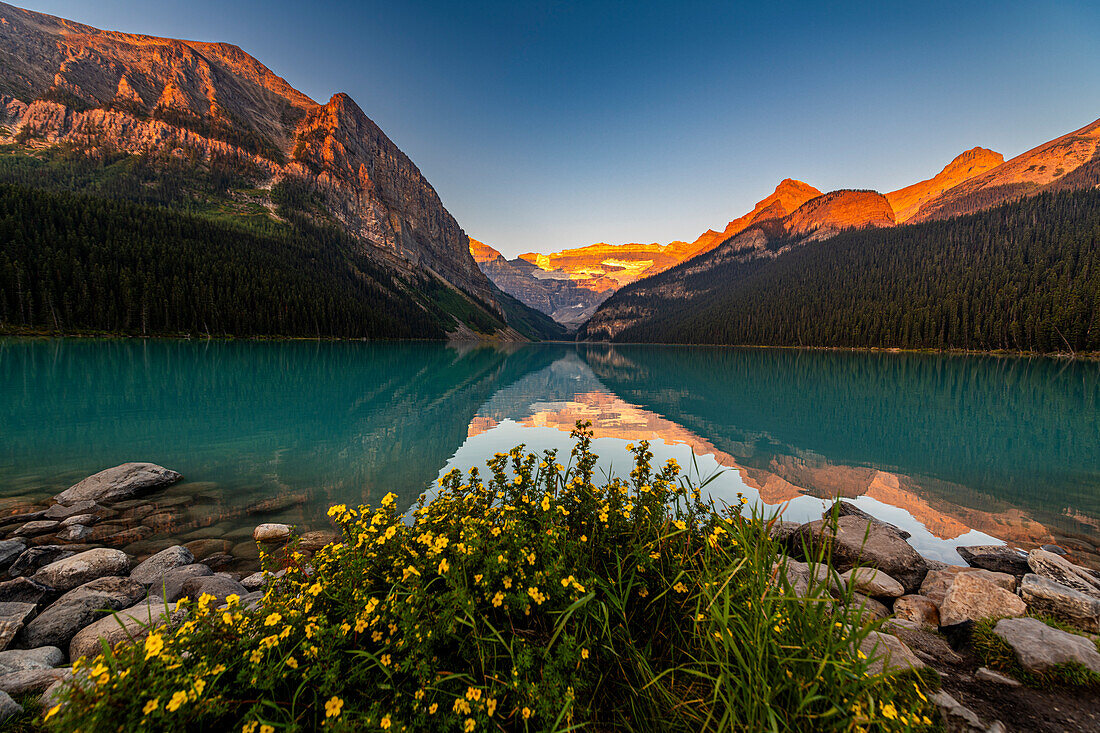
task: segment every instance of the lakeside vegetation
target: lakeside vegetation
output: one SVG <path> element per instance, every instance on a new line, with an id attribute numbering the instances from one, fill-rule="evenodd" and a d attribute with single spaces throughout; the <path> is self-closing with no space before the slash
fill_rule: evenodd
<path id="1" fill-rule="evenodd" d="M 157 629 L 138 645 L 124 644 L 77 665 L 75 684 L 47 714 L 52 728 L 88 731 L 125 729 L 269 731 L 314 729 L 439 731 L 512 730 L 902 730 L 928 728 L 934 715 L 926 682 L 911 672 L 893 676 L 871 674 L 873 661 L 857 650 L 874 627 L 819 586 L 800 599 L 788 581 L 766 519 L 737 505 L 716 512 L 673 461 L 654 471 L 646 442 L 633 447 L 635 463 L 629 477 L 597 484 L 590 432 L 579 424 L 567 468 L 553 451 L 525 455 L 521 446 L 488 461 L 489 474 L 450 472 L 429 504 L 422 501 L 407 520 L 390 494 L 377 507 L 331 508 L 344 536 L 304 564 L 301 554 L 289 554 L 284 576 L 270 586 L 259 608 L 244 609 L 234 597 L 223 610 L 204 595 L 178 627 Z"/>
<path id="2" fill-rule="evenodd" d="M 778 257 L 731 261 L 682 277 L 681 269 L 701 267 L 709 254 L 619 291 L 600 307 L 625 315 L 644 313 L 643 318 L 614 337 L 615 342 L 644 342 L 1028 352 L 1100 352 L 1100 191 L 1080 191 L 1044 194 L 1006 204 L 984 212 L 942 221 L 888 228 L 847 231 L 820 242 L 801 244 Z M 676 297 L 650 294 L 664 285 L 674 286 Z M 776 238 L 767 245 L 775 251 L 791 242 Z M 597 326 L 588 330 L 587 338 L 601 338 Z"/>

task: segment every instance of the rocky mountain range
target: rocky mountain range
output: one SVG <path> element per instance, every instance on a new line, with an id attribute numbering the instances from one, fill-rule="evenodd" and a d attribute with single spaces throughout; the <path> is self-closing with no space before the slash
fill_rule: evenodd
<path id="1" fill-rule="evenodd" d="M 252 189 L 223 191 L 231 206 L 259 206 L 275 214 L 269 191 L 281 183 L 290 183 L 303 199 L 317 204 L 306 207 L 318 222 L 337 225 L 360 244 L 363 252 L 399 277 L 433 277 L 462 293 L 472 306 L 499 318 L 503 313 L 490 284 L 470 255 L 468 238 L 419 169 L 346 94 L 339 93 L 323 104 L 310 99 L 236 45 L 205 43 L 107 31 L 0 3 L 0 142 L 17 151 L 78 150 L 92 156 L 122 153 L 162 161 L 183 160 L 195 168 L 227 166 L 250 180 Z"/>
<path id="2" fill-rule="evenodd" d="M 597 244 L 549 254 L 527 253 L 517 258 L 538 268 L 509 272 L 505 278 L 495 265 L 479 260 L 480 266 L 502 289 L 549 315 L 590 310 L 592 301 L 604 302 L 618 289 L 678 266 L 683 273 L 693 273 L 751 251 L 774 258 L 766 243 L 780 238 L 798 242 L 821 241 L 849 228 L 884 227 L 942 219 L 986 209 L 1009 200 L 1046 191 L 1086 188 L 1100 185 L 1100 120 L 1006 161 L 1001 154 L 979 146 L 961 153 L 933 177 L 882 195 L 873 191 L 836 191 L 825 194 L 800 180 L 784 179 L 771 195 L 757 203 L 753 210 L 730 221 L 722 231 L 708 230 L 691 242 L 678 241 L 667 244 Z M 548 310 L 527 293 L 539 290 L 529 282 L 552 277 L 559 282 L 567 277 L 578 287 L 570 292 L 576 301 L 559 300 Z M 701 262 L 687 262 L 706 253 Z"/>

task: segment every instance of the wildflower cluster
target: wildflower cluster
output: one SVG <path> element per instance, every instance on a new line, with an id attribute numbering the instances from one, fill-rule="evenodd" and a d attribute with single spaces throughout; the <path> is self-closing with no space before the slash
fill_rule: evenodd
<path id="1" fill-rule="evenodd" d="M 629 478 L 596 485 L 590 431 L 579 424 L 567 468 L 552 450 L 536 456 L 519 447 L 488 460 L 488 473 L 453 471 L 440 479 L 437 496 L 404 513 L 390 493 L 375 507 L 333 506 L 329 514 L 342 530 L 341 540 L 320 550 L 309 562 L 292 553 L 286 575 L 270 585 L 260 606 L 246 610 L 232 596 L 222 608 L 205 596 L 172 628 L 158 628 L 140 645 L 123 645 L 82 665 L 79 681 L 50 718 L 66 729 L 240 730 L 244 733 L 318 729 L 436 731 L 545 730 L 591 724 L 598 728 L 727 729 L 749 721 L 730 687 L 730 675 L 757 676 L 762 704 L 787 727 L 898 729 L 920 726 L 920 717 L 889 716 L 917 699 L 905 686 L 865 675 L 867 663 L 851 652 L 852 618 L 832 615 L 832 604 L 815 604 L 809 621 L 774 568 L 775 551 L 762 519 L 742 516 L 742 504 L 717 512 L 671 460 L 655 472 L 647 443 L 631 446 L 635 461 Z M 747 648 L 759 664 L 756 670 L 743 669 Z"/>

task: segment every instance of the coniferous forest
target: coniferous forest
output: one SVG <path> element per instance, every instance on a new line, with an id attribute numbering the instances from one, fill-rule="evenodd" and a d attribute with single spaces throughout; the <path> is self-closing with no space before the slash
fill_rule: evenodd
<path id="1" fill-rule="evenodd" d="M 679 270 L 699 267 L 707 255 L 621 290 L 602 306 L 623 314 L 647 314 L 614 337 L 615 341 L 752 345 L 988 350 L 1043 352 L 1100 352 L 1100 192 L 1094 190 L 1043 194 L 956 219 L 892 228 L 849 231 L 823 241 L 797 245 L 776 258 L 764 257 L 728 262 L 684 277 Z M 601 339 L 594 322 L 582 337 Z M 778 249 L 791 242 L 772 241 L 768 249 Z M 666 298 L 659 294 L 666 287 L 676 294 Z"/>

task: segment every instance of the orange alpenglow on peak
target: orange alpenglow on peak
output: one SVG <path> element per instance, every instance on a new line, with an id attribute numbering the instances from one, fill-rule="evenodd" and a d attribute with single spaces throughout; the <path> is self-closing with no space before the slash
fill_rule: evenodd
<path id="1" fill-rule="evenodd" d="M 919 182 L 887 194 L 886 197 L 894 211 L 897 223 L 902 223 L 915 216 L 923 204 L 949 189 L 1002 164 L 1004 160 L 1003 154 L 978 146 L 964 152 L 955 158 L 937 175 L 930 179 Z"/>
<path id="2" fill-rule="evenodd" d="M 712 249 L 719 244 L 741 232 L 755 222 L 787 216 L 795 211 L 803 204 L 813 198 L 822 195 L 821 191 L 810 185 L 798 180 L 787 178 L 780 182 L 772 194 L 757 203 L 752 211 L 728 223 L 722 233 L 710 229 L 684 248 L 682 259 L 688 259 L 698 254 Z"/>
<path id="3" fill-rule="evenodd" d="M 469 240 L 469 248 L 472 256 L 477 263 L 491 262 L 502 256 L 501 253 L 490 246 L 471 237 Z"/>

